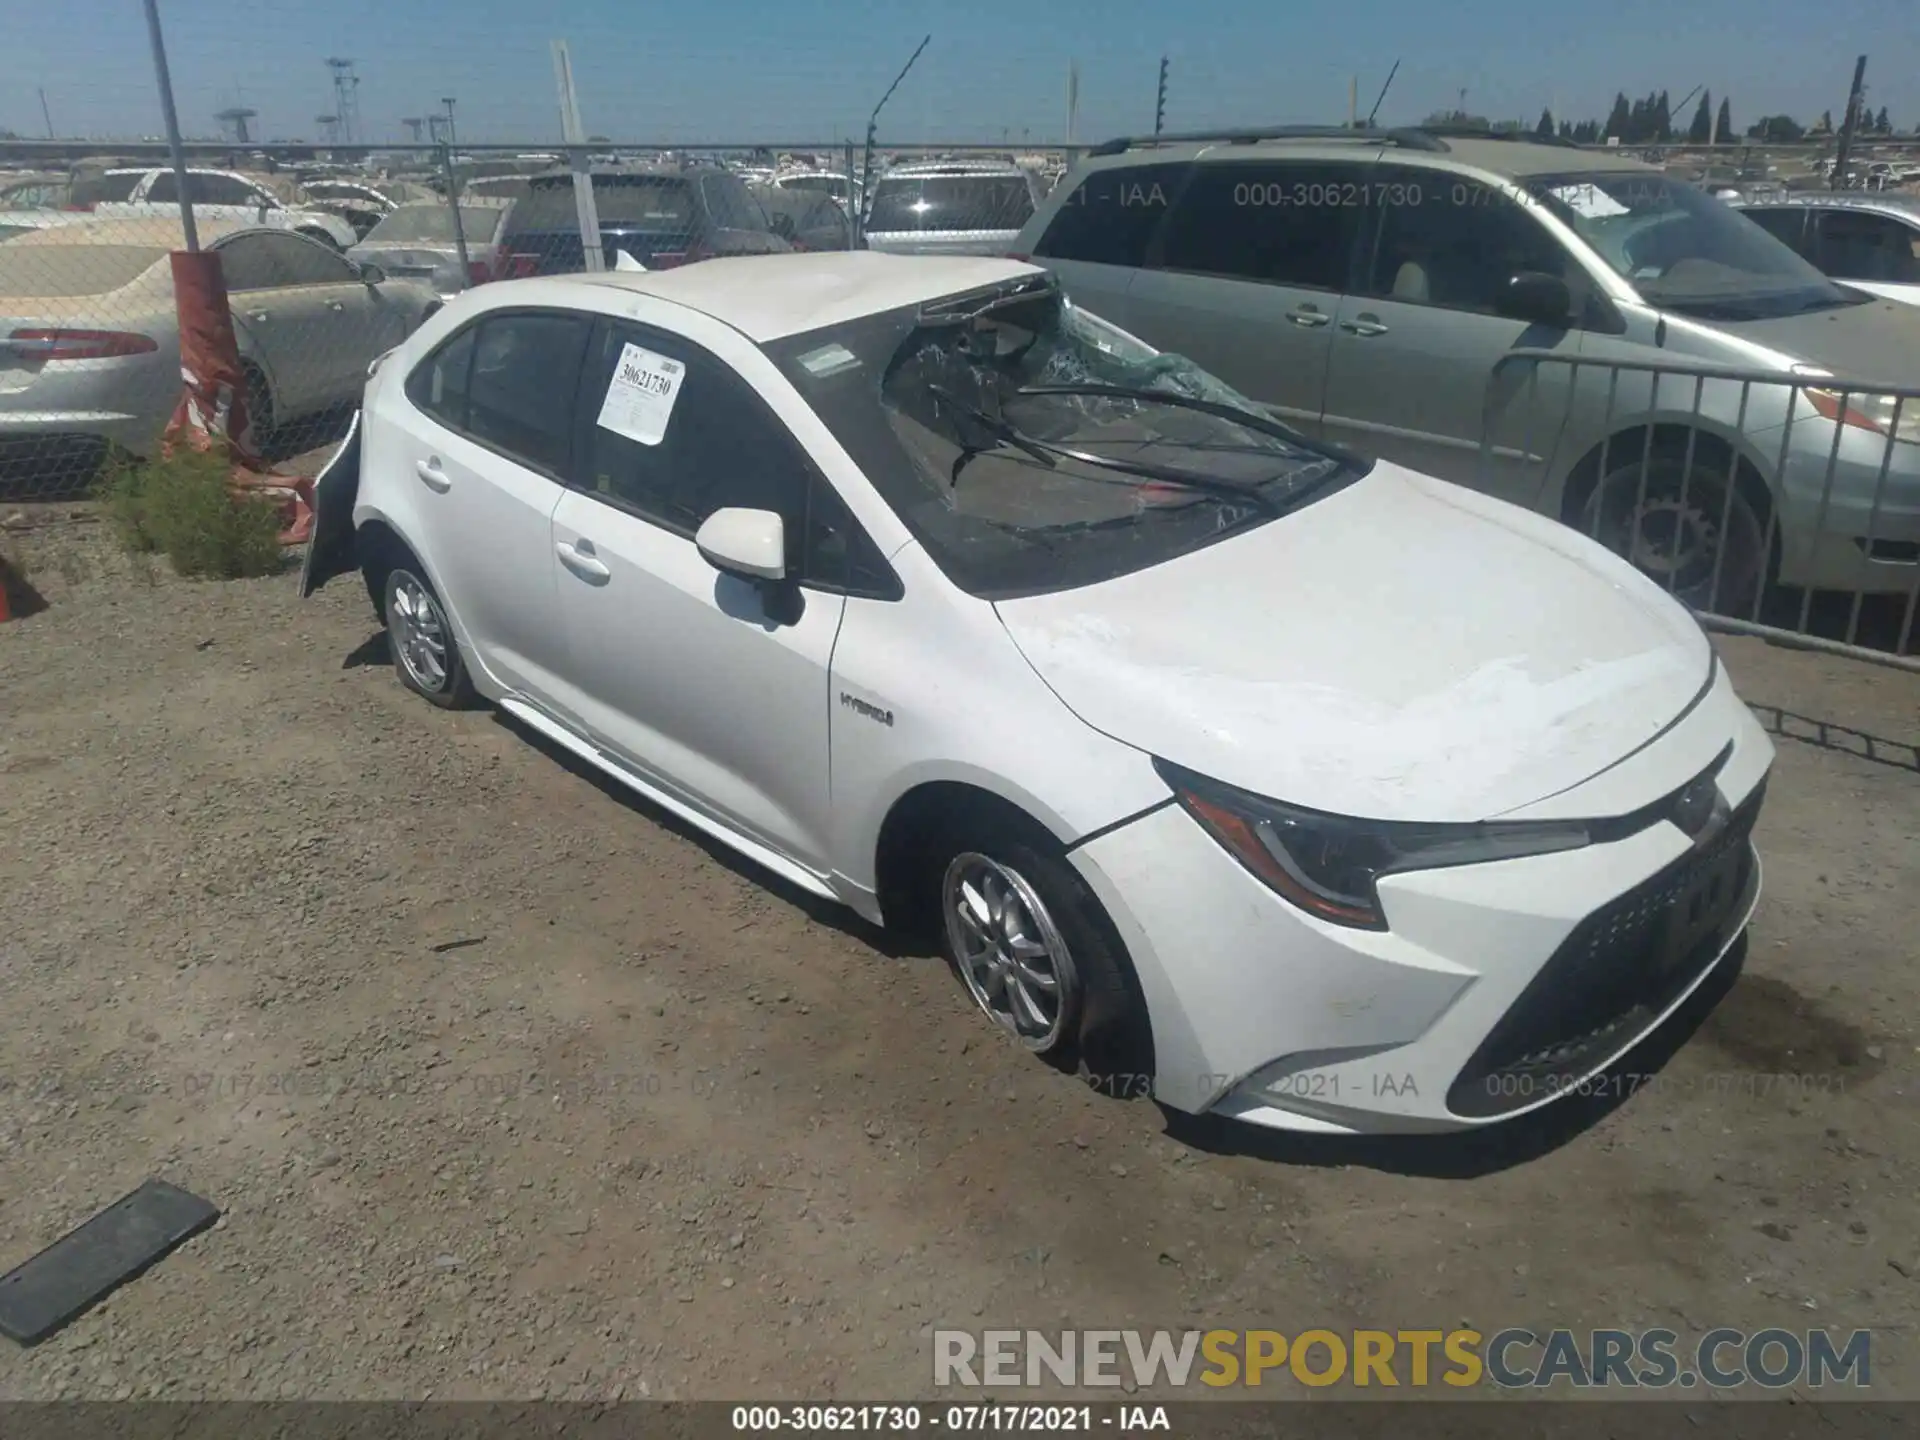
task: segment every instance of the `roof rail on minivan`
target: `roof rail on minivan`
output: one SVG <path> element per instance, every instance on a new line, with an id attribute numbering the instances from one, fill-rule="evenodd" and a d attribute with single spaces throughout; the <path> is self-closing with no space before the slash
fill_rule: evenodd
<path id="1" fill-rule="evenodd" d="M 1117 155 L 1136 147 L 1155 144 L 1174 144 L 1212 141 L 1233 144 L 1247 144 L 1276 139 L 1350 139 L 1428 151 L 1444 151 L 1448 148 L 1442 139 L 1424 129 L 1323 125 L 1285 125 L 1280 126 L 1169 133 L 1157 135 L 1119 137 L 1090 148 L 1086 153 L 1090 157 Z"/>
<path id="2" fill-rule="evenodd" d="M 1489 140 L 1499 140 L 1562 148 L 1582 148 L 1577 142 L 1555 134 L 1550 136 L 1524 130 L 1497 130 L 1490 127 L 1438 123 L 1416 127 L 1423 133 L 1439 138 Z"/>

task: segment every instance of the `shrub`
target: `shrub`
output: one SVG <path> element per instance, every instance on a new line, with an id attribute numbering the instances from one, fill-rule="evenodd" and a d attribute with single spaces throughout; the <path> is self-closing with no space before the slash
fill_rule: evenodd
<path id="1" fill-rule="evenodd" d="M 104 485 L 108 510 L 125 546 L 135 553 L 164 552 L 176 574 L 186 577 L 234 579 L 275 573 L 283 563 L 280 507 L 272 500 L 235 493 L 230 485 L 231 461 L 223 450 L 200 451 L 183 448 L 172 456 L 145 463 L 115 461 Z"/>

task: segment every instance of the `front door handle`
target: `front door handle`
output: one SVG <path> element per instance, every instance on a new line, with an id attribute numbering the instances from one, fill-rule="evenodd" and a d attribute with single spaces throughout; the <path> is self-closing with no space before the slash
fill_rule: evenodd
<path id="1" fill-rule="evenodd" d="M 1311 304 L 1304 304 L 1287 313 L 1287 318 L 1296 325 L 1305 328 L 1317 328 L 1327 325 L 1331 317 Z"/>
<path id="2" fill-rule="evenodd" d="M 555 545 L 556 552 L 563 564 L 575 574 L 592 583 L 603 583 L 610 578 L 610 569 L 590 553 L 591 547 L 588 542 L 581 542 L 585 549 L 565 541 L 558 541 Z"/>
<path id="3" fill-rule="evenodd" d="M 1364 313 L 1349 320 L 1343 320 L 1340 324 L 1341 329 L 1357 336 L 1368 337 L 1386 334 L 1390 327 L 1380 322 L 1374 314 Z"/>
<path id="4" fill-rule="evenodd" d="M 270 312 L 263 310 L 253 310 L 246 313 L 249 319 L 258 322 L 267 322 L 270 318 Z"/>
<path id="5" fill-rule="evenodd" d="M 452 482 L 441 467 L 440 461 L 435 457 L 428 460 L 416 462 L 416 474 L 429 488 L 439 493 L 446 493 L 451 487 Z"/>
<path id="6" fill-rule="evenodd" d="M 337 300 L 328 302 L 328 308 L 337 313 L 344 313 L 345 307 L 343 303 Z"/>

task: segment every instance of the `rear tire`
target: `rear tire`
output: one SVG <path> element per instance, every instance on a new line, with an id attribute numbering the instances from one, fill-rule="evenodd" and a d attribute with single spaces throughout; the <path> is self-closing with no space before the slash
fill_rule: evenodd
<path id="1" fill-rule="evenodd" d="M 401 684 L 444 710 L 464 708 L 474 703 L 475 691 L 441 600 L 410 555 L 393 564 L 385 574 L 383 604 L 390 654 Z"/>
<path id="2" fill-rule="evenodd" d="M 263 371 L 251 361 L 243 361 L 241 366 L 244 386 L 244 395 L 251 447 L 257 453 L 264 452 L 271 443 L 275 429 L 274 406 L 270 386 Z"/>
<path id="3" fill-rule="evenodd" d="M 931 849 L 931 879 L 936 887 L 943 952 L 975 1002 L 1002 1034 L 1061 1069 L 1080 1073 L 1098 1088 L 1122 1096 L 1149 1095 L 1154 1088 L 1150 1025 L 1145 1002 L 1119 936 L 1102 906 L 1051 838 L 1035 828 L 981 822 L 956 829 Z"/>

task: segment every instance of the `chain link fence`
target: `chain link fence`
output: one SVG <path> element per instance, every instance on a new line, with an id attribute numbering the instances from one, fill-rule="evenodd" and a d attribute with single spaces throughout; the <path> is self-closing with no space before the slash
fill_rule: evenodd
<path id="1" fill-rule="evenodd" d="M 246 388 L 252 447 L 271 463 L 294 461 L 340 437 L 373 358 L 401 342 L 451 296 L 473 286 L 516 278 L 635 266 L 658 270 L 726 256 L 851 249 L 990 254 L 1005 251 L 1065 163 L 1058 151 L 1018 154 L 977 147 L 876 157 L 846 144 L 623 148 L 567 154 L 537 145 L 385 147 L 342 160 L 305 146 L 194 150 L 183 178 L 156 147 L 127 147 L 135 153 L 38 160 L 38 169 L 0 176 L 0 502 L 82 495 L 111 455 L 152 456 L 181 392 L 179 333 L 169 255 L 186 244 L 181 202 L 191 205 L 200 247 L 219 256 Z"/>

